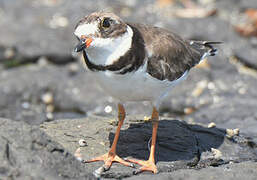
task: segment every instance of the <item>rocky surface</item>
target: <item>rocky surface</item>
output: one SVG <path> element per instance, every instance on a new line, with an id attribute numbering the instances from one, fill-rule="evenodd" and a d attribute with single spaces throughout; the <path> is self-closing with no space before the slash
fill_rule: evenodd
<path id="1" fill-rule="evenodd" d="M 19 63 L 33 62 L 37 61 L 40 56 L 44 56 L 54 63 L 61 64 L 76 60 L 72 54 L 73 48 L 76 43 L 76 39 L 73 34 L 76 23 L 80 18 L 94 11 L 105 10 L 112 11 L 118 14 L 127 21 L 142 22 L 165 27 L 178 32 L 185 37 L 189 38 L 198 39 L 216 40 L 223 41 L 230 44 L 231 48 L 240 46 L 244 48 L 248 41 L 238 36 L 234 35 L 233 24 L 236 19 L 240 18 L 240 13 L 243 9 L 250 8 L 254 8 L 253 1 L 249 0 L 245 1 L 241 0 L 217 1 L 214 3 L 200 3 L 200 7 L 214 7 L 218 9 L 217 17 L 207 18 L 198 18 L 182 19 L 176 20 L 172 11 L 177 10 L 173 8 L 182 6 L 166 6 L 166 8 L 159 5 L 161 0 L 139 1 L 134 0 L 127 2 L 116 0 L 105 0 L 89 1 L 77 0 L 75 4 L 73 0 L 28 0 L 18 0 L 12 1 L 6 0 L 2 0 L 0 5 L 0 61 L 4 61 L 12 59 Z M 231 10 L 235 13 L 230 14 Z"/>
<path id="2" fill-rule="evenodd" d="M 235 134 L 231 136 L 225 129 L 205 127 L 201 125 L 194 125 L 181 121 L 172 119 L 162 118 L 159 124 L 157 143 L 156 160 L 160 175 L 157 175 L 153 178 L 166 177 L 162 173 L 176 171 L 184 169 L 201 169 L 207 167 L 222 167 L 226 164 L 230 164 L 239 163 L 247 161 L 257 161 L 257 144 L 250 138 L 240 134 Z M 61 120 L 45 123 L 40 126 L 44 131 L 56 141 L 62 144 L 70 153 L 74 153 L 80 148 L 80 154 L 83 159 L 87 159 L 104 154 L 108 151 L 113 140 L 116 127 L 114 121 L 109 119 L 97 116 L 91 116 L 87 118 L 71 120 Z M 121 131 L 118 145 L 117 152 L 121 157 L 131 157 L 141 159 L 147 159 L 149 154 L 148 144 L 151 137 L 152 127 L 152 122 L 144 122 L 141 116 L 127 117 L 124 125 Z M 121 178 L 133 176 L 135 169 L 123 166 L 119 164 L 114 164 L 109 171 L 102 174 L 102 178 Z M 100 162 L 86 164 L 86 168 L 97 169 L 104 163 Z M 87 145 L 86 147 L 79 147 L 79 139 L 84 139 Z M 250 163 L 249 167 L 254 171 L 255 164 Z M 140 180 L 140 176 L 134 178 Z M 205 172 L 203 177 L 207 174 Z M 250 177 L 254 175 L 253 172 Z"/>
<path id="3" fill-rule="evenodd" d="M 78 147 L 78 140 L 84 138 L 89 145 L 80 149 L 84 159 L 107 151 L 114 135 L 116 111 L 116 101 L 99 90 L 95 81 L 77 60 L 80 56 L 75 56 L 71 53 L 76 42 L 73 33 L 74 26 L 80 17 L 97 10 L 108 10 L 116 13 L 128 21 L 142 22 L 171 29 L 185 38 L 191 39 L 223 41 L 219 48 L 219 55 L 211 58 L 192 70 L 186 81 L 175 87 L 163 103 L 160 110 L 162 118 L 158 137 L 157 164 L 161 172 L 157 175 L 159 179 L 182 178 L 204 179 L 208 176 L 218 179 L 224 178 L 228 179 L 244 177 L 250 179 L 255 176 L 256 163 L 257 117 L 256 109 L 257 105 L 257 85 L 256 36 L 244 37 L 235 31 L 235 25 L 245 22 L 244 10 L 248 8 L 256 8 L 255 0 L 235 0 L 191 1 L 196 8 L 201 8 L 195 12 L 215 8 L 213 16 L 204 16 L 198 17 L 191 11 L 192 18 L 179 18 L 177 12 L 192 7 L 192 4 L 185 4 L 181 1 L 157 0 L 141 1 L 101 0 L 91 1 L 79 0 L 75 2 L 70 0 L 1 0 L 0 8 L 0 117 L 11 119 L 1 119 L 0 146 L 4 164 L 4 168 L 0 168 L 0 179 L 4 177 L 23 179 L 29 177 L 39 179 L 46 173 L 48 179 L 58 179 L 58 173 L 63 174 L 59 179 L 77 179 L 91 177 L 91 173 L 103 163 L 96 163 L 84 165 L 73 159 L 72 155 Z M 121 134 L 118 153 L 123 157 L 130 156 L 141 158 L 147 158 L 147 145 L 151 132 L 151 123 L 143 123 L 144 116 L 151 114 L 151 107 L 146 103 L 125 103 L 126 110 L 129 115 Z M 133 169 L 120 166 L 115 164 L 110 172 L 105 172 L 104 177 L 126 177 L 132 175 Z M 43 144 L 41 150 L 30 148 L 38 137 Z M 240 134 L 232 138 L 226 135 L 226 127 L 230 133 L 238 127 Z M 29 153 L 44 160 L 43 164 L 36 159 L 24 161 L 30 159 Z M 147 174 L 140 176 L 130 178 L 155 178 L 155 175 Z M 11 149 L 10 160 L 6 159 L 6 148 Z M 55 147 L 62 151 L 53 152 L 47 147 Z M 32 165 L 36 167 L 34 173 L 30 173 L 29 169 Z M 211 123 L 218 128 L 208 129 L 207 125 Z M 214 155 L 216 148 L 221 152 L 222 156 Z M 192 165 L 199 160 L 197 165 L 189 167 L 188 163 Z M 48 133 L 50 137 L 43 134 L 42 129 Z M 15 150 L 17 146 L 25 151 Z M 37 127 L 43 123 L 40 131 Z M 195 158 L 201 153 L 200 159 Z M 66 166 L 60 167 L 60 162 Z M 59 142 L 61 146 L 53 141 Z"/>
<path id="4" fill-rule="evenodd" d="M 102 162 L 84 164 L 79 161 L 72 155 L 76 152 L 79 147 L 78 141 L 83 138 L 86 142 L 86 146 L 80 148 L 80 154 L 86 159 L 105 153 L 108 149 L 114 138 L 115 124 L 113 120 L 97 116 L 90 116 L 89 118 L 60 120 L 46 123 L 40 125 L 40 129 L 36 126 L 32 126 L 22 122 L 17 122 L 7 119 L 0 119 L 0 151 L 1 157 L 0 174 L 0 178 L 7 179 L 46 179 L 95 179 L 92 172 L 102 165 Z M 160 122 L 157 147 L 156 157 L 159 174 L 153 176 L 147 173 L 137 176 L 132 175 L 135 169 L 122 166 L 118 164 L 114 164 L 110 170 L 102 174 L 102 178 L 122 178 L 133 177 L 133 179 L 140 179 L 145 176 L 152 176 L 151 178 L 166 179 L 171 176 L 175 179 L 184 178 L 192 173 L 194 178 L 204 178 L 207 176 L 220 177 L 215 173 L 225 173 L 225 177 L 232 178 L 238 169 L 241 174 L 234 179 L 238 179 L 247 174 L 247 179 L 251 179 L 256 176 L 257 147 L 256 143 L 251 138 L 241 134 L 230 135 L 227 130 L 213 127 L 211 129 L 201 125 L 193 125 L 182 121 L 171 119 L 163 118 Z M 117 152 L 121 157 L 132 157 L 146 159 L 149 152 L 148 147 L 149 140 L 151 136 L 151 123 L 143 121 L 141 116 L 128 116 L 122 129 Z"/>
<path id="5" fill-rule="evenodd" d="M 73 34 L 74 28 L 76 24 L 80 19 L 82 17 L 94 11 L 106 9 L 105 10 L 118 12 L 122 12 L 128 16 L 128 13 L 136 17 L 136 13 L 132 13 L 132 8 L 136 7 L 139 9 L 138 13 L 142 19 L 145 15 L 140 13 L 140 9 L 144 8 L 145 2 L 135 1 L 128 3 L 121 1 L 103 0 L 90 1 L 78 0 L 75 2 L 71 0 L 25 0 L 17 0 L 13 1 L 5 0 L 0 1 L 0 45 L 5 53 L 1 57 L 0 55 L 2 61 L 13 58 L 20 63 L 31 62 L 37 61 L 40 56 L 45 56 L 54 63 L 61 64 L 76 60 L 72 55 L 72 52 L 76 43 L 76 39 Z"/>
<path id="6" fill-rule="evenodd" d="M 158 179 L 166 180 L 175 179 L 193 179 L 191 180 L 207 179 L 211 178 L 214 179 L 218 179 L 222 178 L 228 180 L 241 179 L 252 180 L 256 179 L 256 173 L 257 163 L 251 162 L 243 162 L 245 163 L 235 164 L 231 164 L 225 165 L 218 167 L 209 167 L 204 169 L 198 170 L 179 170 L 172 173 L 164 173 L 160 175 L 158 175 Z M 139 175 L 141 176 L 128 178 L 129 180 L 144 179 L 155 180 L 156 178 L 155 176 L 147 175 Z"/>
<path id="7" fill-rule="evenodd" d="M 53 141 L 53 140 L 37 127 L 29 125 L 23 122 L 17 122 L 10 120 L 0 118 L 0 123 L 0 179 L 71 179 L 95 179 L 90 172 L 91 172 L 90 168 L 85 168 L 85 166 L 78 161 L 59 144 Z"/>

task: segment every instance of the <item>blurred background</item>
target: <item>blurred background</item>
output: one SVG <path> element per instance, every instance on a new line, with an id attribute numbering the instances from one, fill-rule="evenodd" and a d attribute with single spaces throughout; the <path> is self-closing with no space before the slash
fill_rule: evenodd
<path id="1" fill-rule="evenodd" d="M 219 48 L 220 52 L 218 56 L 210 58 L 192 70 L 187 80 L 173 90 L 161 107 L 161 116 L 172 117 L 182 119 L 190 123 L 202 123 L 207 124 L 213 122 L 219 127 L 237 128 L 257 138 L 257 59 L 257 5 L 256 0 L 134 0 L 126 1 L 114 0 L 0 0 L 0 116 L 17 121 L 24 121 L 30 124 L 40 124 L 46 121 L 52 121 L 63 118 L 67 119 L 97 115 L 113 117 L 116 113 L 116 103 L 111 97 L 99 91 L 93 77 L 88 76 L 80 61 L 80 56 L 72 53 L 77 41 L 73 34 L 76 23 L 84 16 L 98 10 L 112 11 L 127 21 L 149 24 L 166 28 L 179 34 L 186 39 L 221 41 L 225 42 Z M 128 103 L 126 106 L 128 115 L 150 115 L 151 107 L 146 103 Z"/>

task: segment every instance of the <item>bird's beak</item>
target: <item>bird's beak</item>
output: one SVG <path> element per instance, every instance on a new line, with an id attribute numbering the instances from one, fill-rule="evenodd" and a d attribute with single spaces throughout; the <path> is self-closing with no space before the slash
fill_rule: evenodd
<path id="1" fill-rule="evenodd" d="M 75 52 L 79 52 L 86 48 L 88 48 L 93 40 L 91 39 L 93 38 L 88 37 L 90 38 L 83 38 L 85 37 L 81 38 L 79 43 L 78 43 L 74 49 Z"/>

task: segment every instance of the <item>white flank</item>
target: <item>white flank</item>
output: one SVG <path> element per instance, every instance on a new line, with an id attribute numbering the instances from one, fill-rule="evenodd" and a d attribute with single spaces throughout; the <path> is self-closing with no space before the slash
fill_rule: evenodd
<path id="1" fill-rule="evenodd" d="M 179 79 L 172 81 L 164 80 L 162 81 L 154 78 L 146 72 L 146 62 L 143 67 L 132 73 L 127 73 L 123 75 L 113 73 L 109 71 L 93 73 L 94 77 L 98 82 L 103 91 L 117 99 L 122 102 L 129 101 L 149 101 L 153 103 L 157 107 L 159 106 L 163 98 L 166 97 L 174 86 L 187 77 L 188 72 L 186 71 Z"/>

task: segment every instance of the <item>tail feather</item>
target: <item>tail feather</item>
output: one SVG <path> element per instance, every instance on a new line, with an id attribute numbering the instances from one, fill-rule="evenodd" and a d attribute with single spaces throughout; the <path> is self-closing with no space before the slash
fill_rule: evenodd
<path id="1" fill-rule="evenodd" d="M 213 44 L 214 45 L 218 44 L 222 44 L 222 42 L 214 41 L 190 41 L 189 43 L 194 50 L 199 53 L 200 57 L 200 60 L 205 58 L 207 56 L 215 56 L 217 54 L 218 50 L 219 49 L 214 48 Z"/>
<path id="2" fill-rule="evenodd" d="M 218 44 L 222 44 L 222 42 L 218 42 L 217 40 L 217 42 L 213 41 L 204 41 L 203 44 L 205 47 L 209 48 L 209 52 L 208 50 L 210 56 L 213 56 L 217 54 L 218 50 L 219 49 L 214 48 L 213 45 Z"/>

